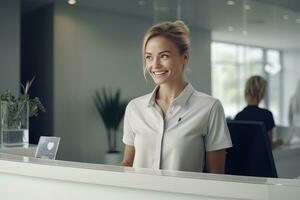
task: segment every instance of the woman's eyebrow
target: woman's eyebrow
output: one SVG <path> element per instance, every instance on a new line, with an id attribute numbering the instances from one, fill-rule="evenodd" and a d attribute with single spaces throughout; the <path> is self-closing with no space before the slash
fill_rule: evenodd
<path id="1" fill-rule="evenodd" d="M 160 55 L 164 53 L 171 53 L 171 51 L 169 50 L 165 50 L 158 53 Z M 145 52 L 145 54 L 151 55 L 153 54 L 149 52 Z"/>
<path id="2" fill-rule="evenodd" d="M 166 50 L 158 53 L 160 54 L 167 53 L 171 53 L 171 51 L 170 50 Z"/>

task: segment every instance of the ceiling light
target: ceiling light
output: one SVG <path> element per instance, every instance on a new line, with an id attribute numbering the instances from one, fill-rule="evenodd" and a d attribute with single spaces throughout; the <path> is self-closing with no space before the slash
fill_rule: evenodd
<path id="1" fill-rule="evenodd" d="M 297 24 L 300 24 L 300 18 L 297 18 L 296 21 Z"/>
<path id="2" fill-rule="evenodd" d="M 228 0 L 227 3 L 228 6 L 231 6 L 235 4 L 236 3 L 232 0 Z"/>
<path id="3" fill-rule="evenodd" d="M 289 18 L 289 15 L 285 14 L 287 15 L 283 15 L 283 19 L 286 20 L 290 19 Z"/>
<path id="4" fill-rule="evenodd" d="M 68 4 L 71 5 L 75 5 L 76 4 L 76 0 L 68 0 Z"/>
<path id="5" fill-rule="evenodd" d="M 228 26 L 228 28 L 227 28 L 229 32 L 233 32 L 234 28 L 232 26 Z"/>

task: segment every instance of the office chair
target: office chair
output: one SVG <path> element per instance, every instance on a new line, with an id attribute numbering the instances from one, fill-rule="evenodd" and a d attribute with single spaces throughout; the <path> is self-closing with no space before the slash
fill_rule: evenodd
<path id="1" fill-rule="evenodd" d="M 266 128 L 262 122 L 239 121 L 231 120 L 227 122 L 230 133 L 233 145 L 233 147 L 228 149 L 227 150 L 225 169 L 225 174 L 238 175 L 248 176 L 269 177 L 277 177 L 277 173 L 274 161 L 270 142 L 268 138 Z"/>

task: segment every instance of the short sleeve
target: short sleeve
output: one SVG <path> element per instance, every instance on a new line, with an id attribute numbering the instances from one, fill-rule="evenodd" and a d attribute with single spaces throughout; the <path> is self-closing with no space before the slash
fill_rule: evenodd
<path id="1" fill-rule="evenodd" d="M 123 134 L 123 142 L 124 144 L 133 146 L 134 144 L 134 139 L 135 135 L 132 129 L 131 124 L 131 119 L 132 121 L 131 114 L 132 104 L 130 101 L 126 108 L 125 113 L 124 119 Z"/>
<path id="2" fill-rule="evenodd" d="M 272 130 L 275 126 L 275 124 L 273 116 L 271 112 L 269 110 L 268 115 L 269 115 L 267 120 L 267 124 L 265 125 L 268 127 L 266 127 L 268 131 Z"/>
<path id="3" fill-rule="evenodd" d="M 213 151 L 227 148 L 232 147 L 232 144 L 231 139 L 227 125 L 223 108 L 219 100 L 217 100 L 212 107 L 210 111 L 208 122 L 208 129 L 207 133 L 205 137 L 205 143 L 206 151 Z"/>

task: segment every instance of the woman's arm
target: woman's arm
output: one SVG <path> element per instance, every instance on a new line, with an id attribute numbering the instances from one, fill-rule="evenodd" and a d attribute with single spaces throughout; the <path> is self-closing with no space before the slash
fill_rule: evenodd
<path id="1" fill-rule="evenodd" d="M 124 155 L 122 163 L 123 166 L 130 166 L 130 168 L 133 164 L 135 152 L 135 150 L 134 146 L 126 145 L 125 146 Z"/>
<path id="2" fill-rule="evenodd" d="M 224 174 L 225 162 L 226 154 L 225 149 L 223 149 L 219 150 L 206 152 L 206 162 L 207 172 L 209 173 Z"/>
<path id="3" fill-rule="evenodd" d="M 268 132 L 268 137 L 270 141 L 270 143 L 272 147 L 272 149 L 275 149 L 279 146 L 283 144 L 283 141 L 280 139 L 276 139 L 278 140 L 273 141 L 273 138 L 274 128 L 269 131 Z"/>

